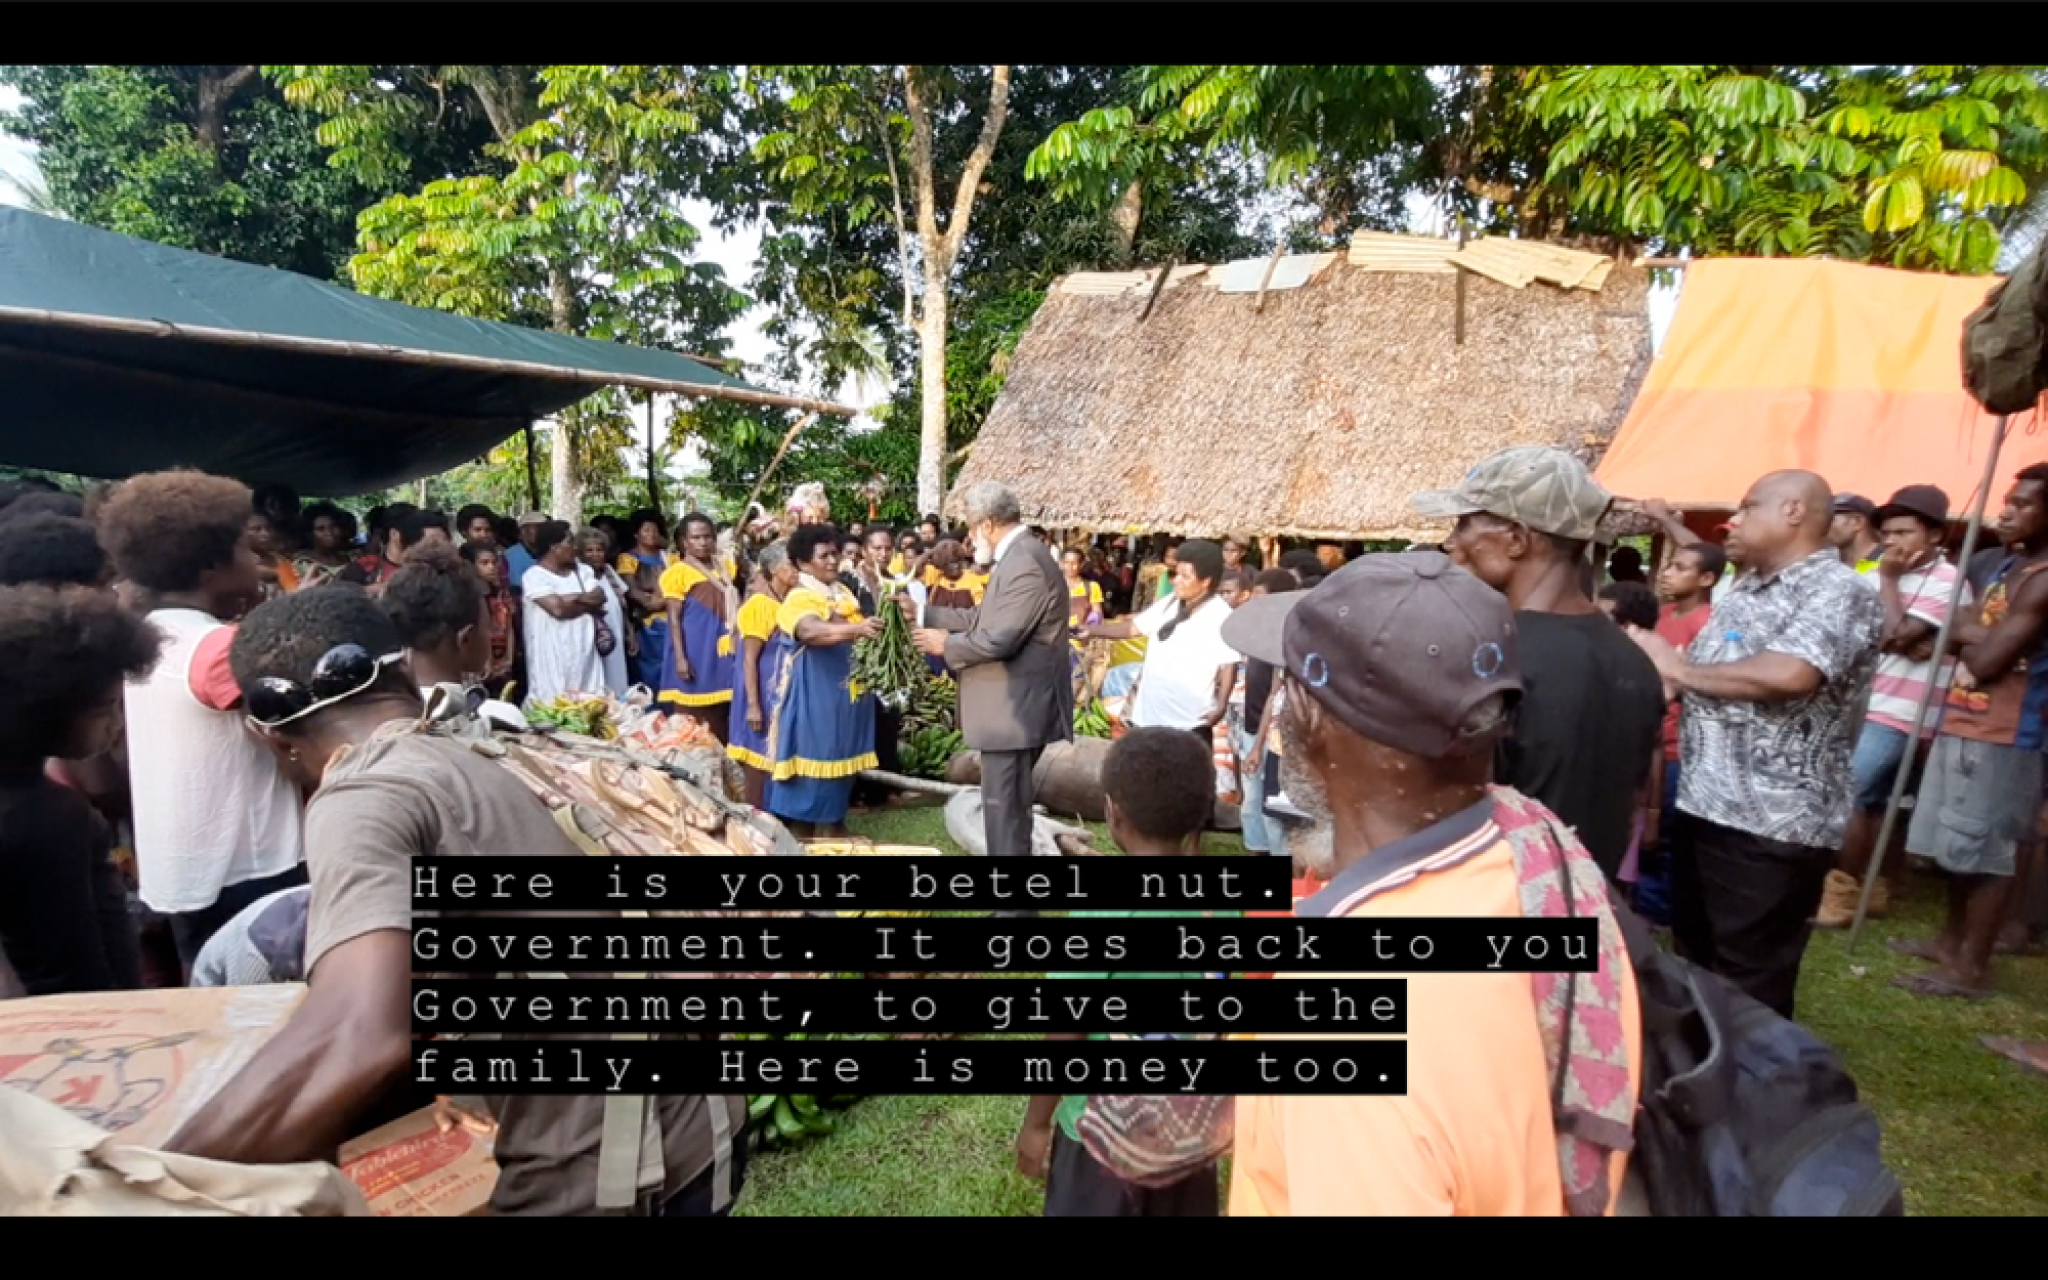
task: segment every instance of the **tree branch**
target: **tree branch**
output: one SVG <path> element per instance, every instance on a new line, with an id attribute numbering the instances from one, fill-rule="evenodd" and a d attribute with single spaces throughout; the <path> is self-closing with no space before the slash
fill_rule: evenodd
<path id="1" fill-rule="evenodd" d="M 906 327 L 915 330 L 918 326 L 915 311 L 908 230 L 905 221 L 901 183 L 894 149 L 895 141 L 884 114 L 875 110 L 870 103 L 869 112 L 877 132 L 878 142 L 887 163 L 893 203 L 893 217 L 899 251 L 903 294 L 903 316 Z"/>
<path id="2" fill-rule="evenodd" d="M 948 275 L 963 243 L 981 178 L 991 160 L 996 143 L 1006 120 L 1011 67 L 997 65 L 994 69 L 988 112 L 981 132 L 963 170 L 956 193 L 953 211 L 945 235 L 945 267 Z"/>
<path id="3" fill-rule="evenodd" d="M 927 255 L 926 269 L 929 274 L 933 269 L 932 255 L 943 252 L 944 241 L 937 227 L 933 165 L 933 141 L 930 109 L 918 84 L 918 68 L 906 66 L 901 69 L 905 89 L 907 110 L 912 126 L 912 174 L 916 195 L 918 232 Z M 951 262 L 940 263 L 942 277 L 950 270 Z"/>

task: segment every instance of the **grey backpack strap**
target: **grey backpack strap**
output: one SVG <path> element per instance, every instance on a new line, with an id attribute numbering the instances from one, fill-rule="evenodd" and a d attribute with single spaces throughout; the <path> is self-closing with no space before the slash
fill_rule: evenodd
<path id="1" fill-rule="evenodd" d="M 599 1209 L 627 1209 L 636 1205 L 644 1198 L 641 1189 L 649 1112 L 646 1096 L 605 1096 L 598 1162 L 596 1205 Z"/>
<path id="2" fill-rule="evenodd" d="M 708 1107 L 714 1151 L 712 1210 L 714 1214 L 723 1210 L 733 1202 L 734 1196 L 732 1185 L 732 1155 L 735 1145 L 731 1114 L 724 1095 L 712 1095 L 705 1098 Z"/>

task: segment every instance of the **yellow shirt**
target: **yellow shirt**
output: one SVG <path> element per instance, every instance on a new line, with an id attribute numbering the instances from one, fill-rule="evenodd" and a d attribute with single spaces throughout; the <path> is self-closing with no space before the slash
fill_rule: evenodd
<path id="1" fill-rule="evenodd" d="M 757 593 L 748 599 L 740 609 L 737 622 L 738 631 L 743 638 L 766 642 L 770 640 L 777 629 L 780 604 L 773 596 L 763 593 Z"/>
<path id="2" fill-rule="evenodd" d="M 1550 1078 L 1528 973 L 1427 973 L 1355 975 L 1407 980 L 1407 1096 L 1238 1097 L 1229 1216 L 1561 1216 L 1565 1209 L 1552 1111 Z M 1520 897 L 1511 848 L 1491 821 L 1424 860 L 1423 865 L 1450 863 L 1364 901 L 1344 918 L 1521 917 Z M 1641 1089 L 1640 1005 L 1633 973 L 1623 967 L 1623 1011 L 1634 1092 Z M 1611 1192 L 1618 1203 L 1627 1157 L 1616 1153 L 1611 1171 Z M 1250 1036 L 1258 1040 L 1346 1040 L 1368 1036 Z M 1313 975 L 1317 980 L 1344 981 L 1339 975 Z"/>
<path id="3" fill-rule="evenodd" d="M 776 611 L 776 625 L 794 639 L 797 635 L 797 626 L 804 618 L 817 618 L 829 622 L 858 623 L 864 620 L 853 594 L 840 589 L 837 599 L 829 599 L 811 588 L 799 586 L 791 591 Z"/>

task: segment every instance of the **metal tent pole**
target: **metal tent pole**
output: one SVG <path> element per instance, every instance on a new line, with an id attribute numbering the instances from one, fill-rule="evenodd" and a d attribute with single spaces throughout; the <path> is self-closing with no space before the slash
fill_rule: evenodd
<path id="1" fill-rule="evenodd" d="M 1948 608 L 1935 640 L 1935 672 L 1923 689 L 1907 751 L 1896 774 L 1884 818 L 1860 890 L 1858 908 L 1852 925 L 1847 949 L 1851 955 L 1855 951 L 1905 795 L 1918 764 L 1921 733 L 1926 724 L 1938 687 L 1946 693 L 1938 678 L 1967 582 L 1967 569 L 1975 552 L 2010 419 L 2009 415 L 2000 415 L 1967 527 Z"/>

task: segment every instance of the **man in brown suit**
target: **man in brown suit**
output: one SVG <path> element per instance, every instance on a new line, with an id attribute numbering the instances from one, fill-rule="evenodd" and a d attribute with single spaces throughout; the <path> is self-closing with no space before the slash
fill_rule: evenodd
<path id="1" fill-rule="evenodd" d="M 958 678 L 960 726 L 967 745 L 981 752 L 985 832 L 990 856 L 1030 855 L 1035 766 L 1047 743 L 1072 740 L 1073 699 L 1069 665 L 1069 624 L 1067 587 L 1051 551 L 1023 527 L 1017 496 L 1000 484 L 985 481 L 964 495 L 965 513 L 978 561 L 993 565 L 980 607 L 969 610 L 925 606 L 916 639 L 921 651 L 942 658 Z"/>

